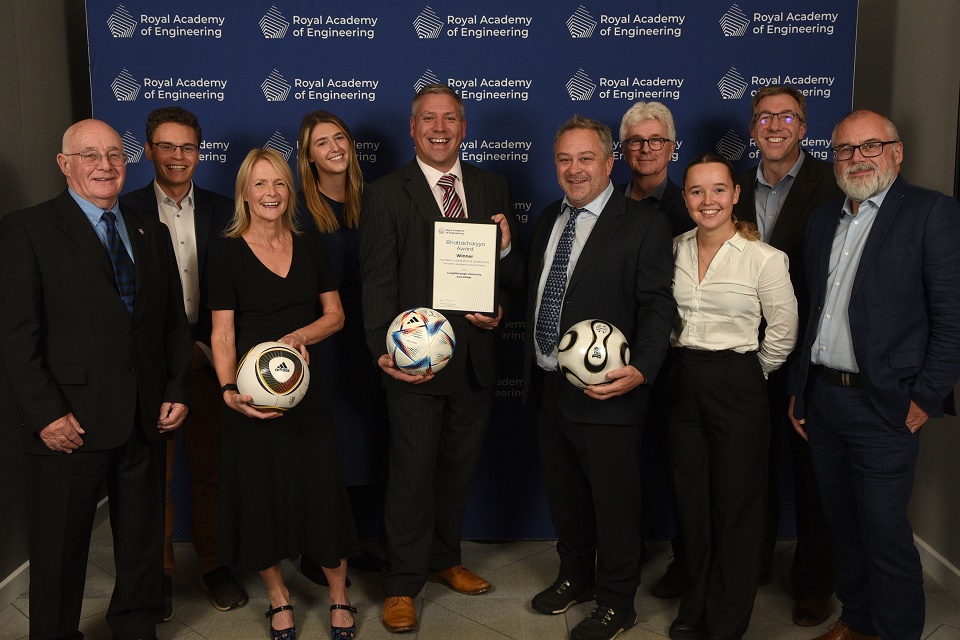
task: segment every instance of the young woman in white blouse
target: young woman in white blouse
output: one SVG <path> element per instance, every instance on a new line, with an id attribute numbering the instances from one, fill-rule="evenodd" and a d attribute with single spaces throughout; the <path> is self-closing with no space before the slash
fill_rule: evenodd
<path id="1" fill-rule="evenodd" d="M 675 480 L 682 532 L 686 542 L 691 581 L 669 634 L 674 640 L 739 639 L 746 632 L 755 598 L 767 499 L 767 453 L 770 430 L 765 377 L 783 364 L 796 342 L 798 317 L 786 254 L 760 241 L 756 226 L 737 221 L 731 212 L 740 195 L 730 162 L 713 152 L 696 158 L 685 169 L 683 197 L 696 228 L 674 238 L 675 271 L 673 289 L 679 313 L 671 339 L 675 362 L 669 378 L 673 395 L 670 425 L 671 463 Z M 761 337 L 761 319 L 766 324 Z"/>

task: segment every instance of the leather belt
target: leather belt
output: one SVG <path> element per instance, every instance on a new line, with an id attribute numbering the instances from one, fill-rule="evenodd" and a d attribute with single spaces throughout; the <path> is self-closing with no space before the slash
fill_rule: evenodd
<path id="1" fill-rule="evenodd" d="M 838 370 L 819 365 L 815 365 L 814 370 L 819 372 L 828 382 L 834 385 L 846 387 L 863 387 L 861 374 L 857 373 Z"/>

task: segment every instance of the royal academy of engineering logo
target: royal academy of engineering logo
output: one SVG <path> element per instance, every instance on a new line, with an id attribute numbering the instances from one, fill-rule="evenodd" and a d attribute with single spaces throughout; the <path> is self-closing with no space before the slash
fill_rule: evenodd
<path id="1" fill-rule="evenodd" d="M 272 149 L 278 152 L 283 156 L 285 160 L 289 161 L 289 160 L 294 148 L 283 136 L 279 131 L 275 131 L 263 146 L 264 149 Z"/>
<path id="2" fill-rule="evenodd" d="M 731 129 L 720 138 L 715 147 L 718 152 L 731 162 L 739 161 L 746 149 L 746 145 L 741 137 L 735 131 Z"/>
<path id="3" fill-rule="evenodd" d="M 743 77 L 735 67 L 731 67 L 724 75 L 717 84 L 721 96 L 724 100 L 737 99 L 742 98 L 748 85 L 747 81 Z"/>
<path id="4" fill-rule="evenodd" d="M 141 160 L 144 149 L 136 137 L 128 129 L 121 137 L 124 150 L 128 156 L 128 164 L 136 164 Z"/>
<path id="5" fill-rule="evenodd" d="M 443 20 L 439 16 L 428 4 L 420 13 L 413 22 L 414 27 L 417 34 L 420 39 L 433 39 L 438 38 L 442 31 L 444 24 Z"/>
<path id="6" fill-rule="evenodd" d="M 271 6 L 264 16 L 259 20 L 259 25 L 264 37 L 268 39 L 279 39 L 284 38 L 290 25 L 290 23 L 275 5 Z"/>
<path id="7" fill-rule="evenodd" d="M 106 22 L 111 35 L 115 38 L 129 38 L 133 36 L 136 30 L 138 23 L 130 12 L 121 3 L 114 12 L 110 14 Z"/>
<path id="8" fill-rule="evenodd" d="M 429 84 L 441 84 L 439 79 L 433 71 L 429 68 L 414 82 L 414 89 L 417 93 Z"/>
<path id="9" fill-rule="evenodd" d="M 134 78 L 127 68 L 123 68 L 119 75 L 111 82 L 111 89 L 117 101 L 135 101 L 142 87 Z"/>
<path id="10" fill-rule="evenodd" d="M 598 23 L 582 4 L 580 5 L 574 13 L 570 16 L 566 22 L 568 30 L 572 38 L 591 38 Z"/>
<path id="11" fill-rule="evenodd" d="M 729 37 L 735 37 L 744 36 L 749 25 L 750 21 L 745 13 L 737 4 L 733 4 L 727 12 L 725 12 L 719 21 L 724 36 Z"/>
<path id="12" fill-rule="evenodd" d="M 287 99 L 292 87 L 277 69 L 273 69 L 260 86 L 267 101 L 272 102 L 281 102 Z"/>
<path id="13" fill-rule="evenodd" d="M 571 100 L 578 101 L 587 101 L 591 99 L 597 86 L 584 70 L 581 67 L 566 83 L 566 89 Z"/>

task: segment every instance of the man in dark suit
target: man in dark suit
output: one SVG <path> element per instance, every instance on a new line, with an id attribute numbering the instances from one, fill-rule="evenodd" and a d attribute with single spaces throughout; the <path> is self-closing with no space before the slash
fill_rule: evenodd
<path id="1" fill-rule="evenodd" d="M 677 147 L 675 123 L 671 111 L 660 102 L 636 102 L 623 116 L 620 127 L 621 151 L 631 171 L 631 181 L 617 188 L 629 198 L 649 204 L 664 213 L 670 222 L 672 238 L 693 228 L 695 224 L 689 214 L 682 196 L 682 190 L 666 174 Z M 658 494 L 668 493 L 674 523 L 678 522 L 676 500 L 667 452 L 670 392 L 667 380 L 670 364 L 669 353 L 650 392 L 650 406 L 642 438 L 644 533 L 647 538 L 647 516 L 661 501 Z M 673 558 L 664 574 L 653 587 L 651 592 L 654 597 L 665 599 L 677 598 L 685 593 L 689 579 L 683 538 L 678 525 L 671 543 Z"/>
<path id="2" fill-rule="evenodd" d="M 463 101 L 446 85 L 426 85 L 414 98 L 409 131 L 416 147 L 416 159 L 366 188 L 359 231 L 363 313 L 369 348 L 383 372 L 390 422 L 388 485 L 385 502 L 386 565 L 382 581 L 386 597 L 382 622 L 392 632 L 410 631 L 417 625 L 413 600 L 429 578 L 463 594 L 485 593 L 491 586 L 461 565 L 460 539 L 469 484 L 475 472 L 491 410 L 501 359 L 498 328 L 510 295 L 510 286 L 522 283 L 523 252 L 509 240 L 516 235 L 506 179 L 459 161 L 459 148 L 466 130 Z M 438 375 L 410 375 L 398 369 L 385 351 L 387 328 L 397 314 L 412 307 L 431 307 L 433 221 L 462 214 L 471 219 L 492 220 L 500 225 L 502 236 L 500 256 L 501 308 L 496 316 L 447 314 L 455 332 L 456 346 L 451 360 Z"/>
<path id="3" fill-rule="evenodd" d="M 573 603 L 597 599 L 596 610 L 573 629 L 572 640 L 605 640 L 636 624 L 634 600 L 639 581 L 640 547 L 640 444 L 642 420 L 648 408 L 650 382 L 655 378 L 667 351 L 675 305 L 670 290 L 673 272 L 670 229 L 666 216 L 649 206 L 627 198 L 609 182 L 613 162 L 611 130 L 600 122 L 575 116 L 560 127 L 553 145 L 558 181 L 566 196 L 545 209 L 539 219 L 530 244 L 527 326 L 532 331 L 525 348 L 525 397 L 532 395 L 537 401 L 539 442 L 548 503 L 558 540 L 559 574 L 555 582 L 532 599 L 533 609 L 544 614 L 561 614 Z M 559 335 L 581 320 L 599 318 L 619 328 L 630 343 L 629 364 L 608 373 L 608 382 L 578 390 L 558 372 L 557 343 Z"/>
<path id="4" fill-rule="evenodd" d="M 202 584 L 210 595 L 213 607 L 224 612 L 246 604 L 247 595 L 230 570 L 217 563 L 217 545 L 219 501 L 218 472 L 221 396 L 215 372 L 208 357 L 211 328 L 211 313 L 207 308 L 206 257 L 219 240 L 233 213 L 233 200 L 196 186 L 191 179 L 198 164 L 202 131 L 195 115 L 180 107 L 171 106 L 154 110 L 148 115 L 146 125 L 146 155 L 154 164 L 156 178 L 145 186 L 122 197 L 120 203 L 147 217 L 158 217 L 169 229 L 184 294 L 183 302 L 195 341 L 192 377 L 195 404 L 184 426 L 183 445 L 190 473 L 192 513 L 191 540 L 196 551 Z M 177 574 L 173 546 L 175 511 L 171 490 L 177 441 L 173 438 L 167 441 L 166 463 L 166 497 L 164 531 L 163 622 L 172 619 L 172 578 Z"/>
<path id="5" fill-rule="evenodd" d="M 116 561 L 116 585 L 106 616 L 115 639 L 154 638 L 161 595 L 164 439 L 179 427 L 187 413 L 191 349 L 189 329 L 183 310 L 181 289 L 167 231 L 156 219 L 143 217 L 117 203 L 124 180 L 127 160 L 119 135 L 102 121 L 84 120 L 68 128 L 57 160 L 70 188 L 54 199 L 4 217 L 0 223 L 0 269 L 7 275 L 0 284 L 0 362 L 15 399 L 27 450 L 30 582 L 30 637 L 39 640 L 83 637 L 78 630 L 91 531 L 98 502 L 106 485 Z"/>
<path id="6" fill-rule="evenodd" d="M 762 240 L 788 254 L 791 279 L 797 299 L 802 331 L 808 299 L 803 275 L 802 256 L 808 216 L 816 207 L 840 196 L 831 165 L 801 150 L 800 143 L 807 130 L 807 109 L 804 95 L 792 86 L 763 87 L 752 100 L 751 134 L 761 153 L 761 163 L 737 177 L 742 193 L 733 211 L 738 219 L 757 224 Z M 760 584 L 769 584 L 780 516 L 778 472 L 782 437 L 786 434 L 792 454 L 797 536 L 791 574 L 794 601 L 792 617 L 795 624 L 815 627 L 830 616 L 830 600 L 836 585 L 836 569 L 829 525 L 815 480 L 808 445 L 786 423 L 786 384 L 788 365 L 770 374 L 767 387 L 772 427 L 769 454 L 767 523 L 759 577 Z"/>
<path id="7" fill-rule="evenodd" d="M 886 640 L 919 640 L 925 613 L 922 569 L 908 516 L 922 424 L 953 409 L 953 389 L 960 375 L 960 204 L 947 196 L 908 184 L 899 174 L 904 150 L 894 123 L 877 112 L 862 110 L 851 113 L 839 123 L 832 134 L 836 179 L 846 197 L 821 206 L 810 215 L 803 265 L 810 299 L 806 329 L 789 377 L 789 414 L 795 430 L 807 440 L 833 534 L 837 560 L 837 595 L 844 608 L 840 618 L 820 640 L 855 640 L 880 637 Z"/>

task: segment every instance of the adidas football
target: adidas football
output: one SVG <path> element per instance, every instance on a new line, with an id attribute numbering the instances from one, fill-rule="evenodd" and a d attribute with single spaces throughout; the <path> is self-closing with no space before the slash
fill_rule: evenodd
<path id="1" fill-rule="evenodd" d="M 258 409 L 287 410 L 296 406 L 304 397 L 309 386 L 310 378 L 309 368 L 298 350 L 279 342 L 263 342 L 251 348 L 243 357 L 238 365 L 237 378 L 238 391 L 242 395 L 252 396 L 251 406 Z"/>
<path id="2" fill-rule="evenodd" d="M 606 375 L 609 371 L 625 367 L 630 357 L 629 344 L 621 331 L 611 324 L 597 319 L 577 322 L 561 337 L 558 346 L 558 361 L 560 370 L 569 382 L 581 389 L 591 385 L 607 383 Z"/>
<path id="3" fill-rule="evenodd" d="M 400 313 L 393 321 L 388 329 L 386 339 L 387 352 L 399 369 L 411 374 L 437 373 L 445 367 L 452 357 L 455 345 L 455 334 L 449 321 L 440 313 L 432 309 L 419 307 Z"/>

